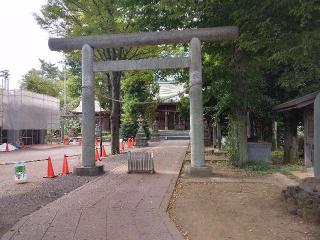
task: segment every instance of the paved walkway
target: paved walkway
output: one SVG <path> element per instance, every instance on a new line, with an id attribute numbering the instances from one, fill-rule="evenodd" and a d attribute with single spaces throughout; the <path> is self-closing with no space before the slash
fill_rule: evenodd
<path id="1" fill-rule="evenodd" d="M 111 239 L 120 240 L 132 239 L 147 240 L 160 240 L 181 239 L 180 234 L 168 217 L 165 211 L 182 163 L 188 141 L 165 141 L 146 149 L 154 151 L 156 175 L 142 174 L 127 174 L 127 161 L 108 162 L 105 166 L 108 172 L 104 175 L 40 209 L 30 215 L 23 218 L 7 233 L 3 236 L 2 240 L 50 240 L 70 239 L 85 240 L 107 240 Z"/>

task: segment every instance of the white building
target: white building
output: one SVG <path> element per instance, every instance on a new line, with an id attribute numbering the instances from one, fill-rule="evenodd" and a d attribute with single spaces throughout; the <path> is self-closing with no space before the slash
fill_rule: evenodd
<path id="1" fill-rule="evenodd" d="M 46 143 L 47 130 L 58 130 L 60 127 L 60 103 L 59 99 L 47 95 L 39 94 L 23 90 L 10 90 L 0 89 L 0 143 L 8 142 L 9 143 L 16 143 L 22 141 L 27 145 L 30 144 L 39 144 Z"/>

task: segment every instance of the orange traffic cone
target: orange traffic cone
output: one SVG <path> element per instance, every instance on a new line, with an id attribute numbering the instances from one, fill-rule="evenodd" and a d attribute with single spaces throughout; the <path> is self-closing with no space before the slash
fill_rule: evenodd
<path id="1" fill-rule="evenodd" d="M 62 169 L 62 174 L 70 174 L 68 164 L 67 157 L 65 154 L 64 157 Z"/>
<path id="2" fill-rule="evenodd" d="M 123 153 L 125 149 L 125 145 L 124 142 L 121 142 L 120 145 L 120 152 Z"/>
<path id="3" fill-rule="evenodd" d="M 105 146 L 102 146 L 102 157 L 107 157 L 107 152 L 106 154 Z"/>
<path id="4" fill-rule="evenodd" d="M 48 160 L 48 165 L 47 172 L 47 176 L 43 177 L 46 178 L 52 178 L 56 177 L 54 173 L 54 172 L 52 164 L 51 158 L 49 155 Z"/>
<path id="5" fill-rule="evenodd" d="M 97 147 L 95 150 L 95 160 L 97 161 L 101 161 L 99 153 Z"/>

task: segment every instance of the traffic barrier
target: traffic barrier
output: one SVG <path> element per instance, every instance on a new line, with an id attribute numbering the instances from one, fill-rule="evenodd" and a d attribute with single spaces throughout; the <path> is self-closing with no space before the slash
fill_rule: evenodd
<path id="1" fill-rule="evenodd" d="M 21 162 L 12 162 L 0 163 L 0 166 L 14 165 L 20 163 L 24 163 L 37 162 L 46 161 L 49 159 L 47 158 L 45 159 L 43 159 L 29 160 Z M 66 157 L 76 157 L 76 156 L 80 157 L 82 155 L 80 154 L 77 154 L 73 155 L 69 155 Z"/>
<path id="2" fill-rule="evenodd" d="M 153 156 L 153 152 L 131 152 L 129 151 L 127 156 L 128 158 L 128 173 L 151 173 L 151 174 L 155 173 L 154 166 Z"/>
<path id="3" fill-rule="evenodd" d="M 64 155 L 64 158 L 62 168 L 62 174 L 66 174 L 66 175 L 70 174 L 68 164 L 67 155 Z"/>
<path id="4" fill-rule="evenodd" d="M 98 149 L 96 147 L 95 149 L 95 160 L 97 161 L 101 161 Z"/>
<path id="5" fill-rule="evenodd" d="M 48 175 L 43 178 L 55 178 L 56 176 L 54 172 L 52 164 L 51 158 L 49 155 L 48 160 L 47 174 Z"/>

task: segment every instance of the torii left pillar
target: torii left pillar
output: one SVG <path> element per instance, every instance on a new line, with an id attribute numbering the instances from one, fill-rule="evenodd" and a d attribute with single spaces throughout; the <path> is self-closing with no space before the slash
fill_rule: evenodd
<path id="1" fill-rule="evenodd" d="M 201 47 L 201 41 L 197 38 L 192 38 L 189 46 L 190 64 L 189 72 L 190 84 L 190 89 L 189 93 L 190 101 L 190 119 L 191 141 L 191 165 L 187 169 L 188 174 L 192 176 L 197 176 L 204 177 L 212 175 L 212 166 L 205 166 L 205 158 L 204 137 L 203 114 L 202 82 L 202 70 Z"/>
<path id="2" fill-rule="evenodd" d="M 93 48 L 86 43 L 82 48 L 82 139 L 82 161 L 81 166 L 75 167 L 73 171 L 75 175 L 84 176 L 92 176 L 102 174 L 104 171 L 103 166 L 96 166 L 95 155 L 95 118 L 94 95 L 94 74 L 93 67 L 94 61 Z"/>

